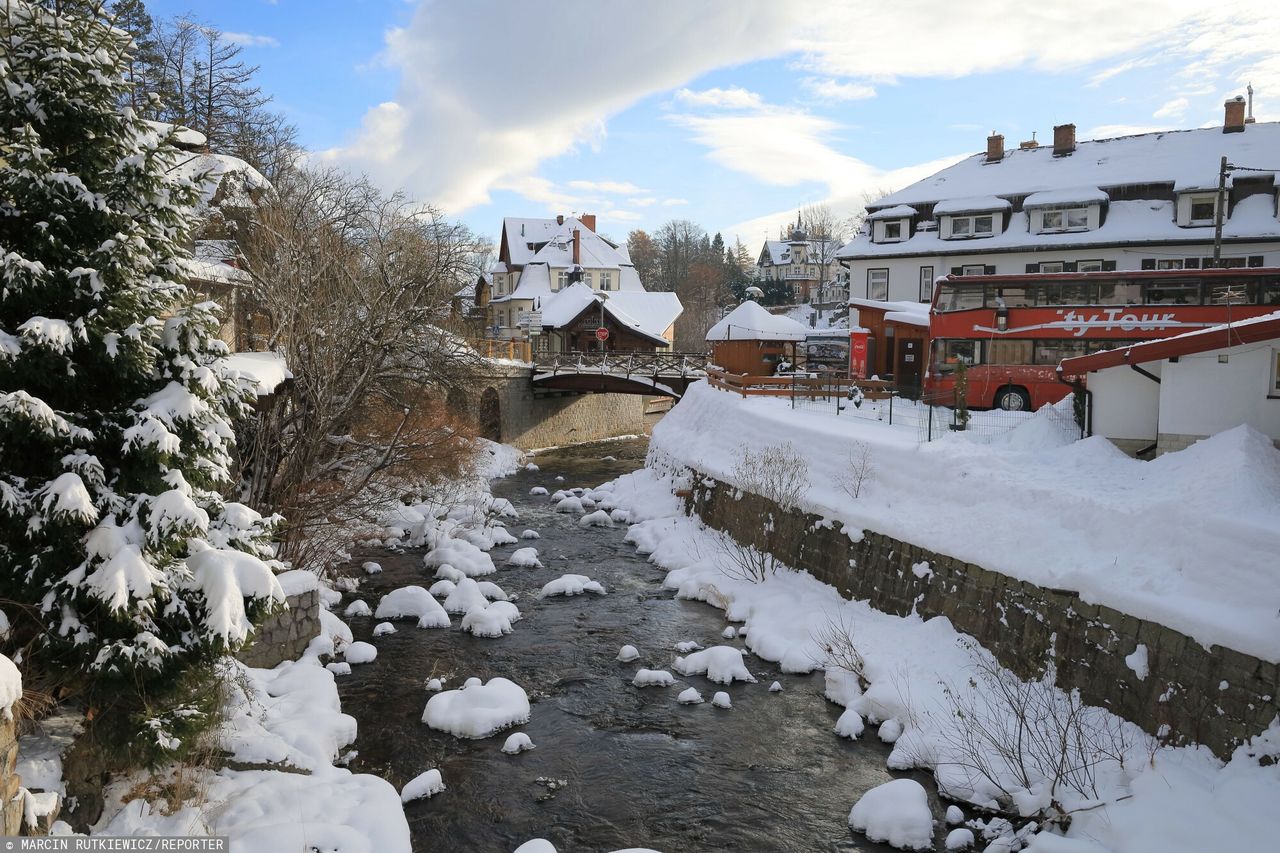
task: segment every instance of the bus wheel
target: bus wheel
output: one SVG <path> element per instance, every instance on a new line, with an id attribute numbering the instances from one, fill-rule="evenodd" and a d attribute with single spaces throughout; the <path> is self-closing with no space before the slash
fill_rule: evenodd
<path id="1" fill-rule="evenodd" d="M 998 390 L 994 403 L 995 408 L 1008 411 L 1027 411 L 1031 409 L 1031 401 L 1027 391 L 1011 385 Z"/>

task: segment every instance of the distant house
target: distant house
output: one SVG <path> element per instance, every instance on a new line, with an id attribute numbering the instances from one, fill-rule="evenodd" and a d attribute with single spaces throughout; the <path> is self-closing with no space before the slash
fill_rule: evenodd
<path id="1" fill-rule="evenodd" d="M 1280 311 L 1263 316 L 1064 360 L 1058 368 L 1061 375 L 1085 377 L 1092 402 L 1092 432 L 1107 437 L 1129 453 L 1160 452 L 1182 449 L 1195 441 L 1246 423 L 1280 445 Z"/>
<path id="2" fill-rule="evenodd" d="M 793 302 L 821 302 L 841 293 L 846 298 L 848 294 L 839 281 L 832 281 L 836 276 L 835 253 L 839 246 L 836 240 L 811 239 L 801 227 L 797 217 L 797 224 L 792 228 L 789 240 L 766 240 L 758 257 L 755 272 L 755 280 L 762 287 L 771 282 L 785 283 Z"/>
<path id="3" fill-rule="evenodd" d="M 221 310 L 218 336 L 234 351 L 253 351 L 265 346 L 269 332 L 267 319 L 253 309 L 253 302 L 249 293 L 250 275 L 244 268 L 244 261 L 235 242 L 231 240 L 198 240 L 193 247 L 193 258 L 188 267 L 189 274 L 186 284 L 199 300 L 210 300 L 218 303 Z"/>
<path id="4" fill-rule="evenodd" d="M 585 214 L 578 218 L 559 216 L 554 219 L 504 218 L 498 259 L 476 283 L 475 305 L 485 313 L 486 331 L 489 337 L 532 342 L 535 351 L 570 351 L 662 349 L 672 347 L 675 321 L 683 309 L 673 293 L 650 293 L 645 290 L 625 248 L 596 233 L 596 217 Z M 595 331 L 602 326 L 609 333 L 602 342 Z"/>
<path id="5" fill-rule="evenodd" d="M 862 231 L 835 254 L 850 273 L 850 296 L 883 301 L 929 301 L 936 278 L 947 274 L 983 275 L 1012 273 L 1201 268 L 1212 261 L 1221 157 L 1242 168 L 1228 174 L 1223 213 L 1222 256 L 1225 266 L 1280 266 L 1280 219 L 1277 215 L 1276 152 L 1280 150 L 1280 123 L 1253 123 L 1242 97 L 1226 102 L 1224 126 L 1077 142 L 1074 124 L 1056 126 L 1052 146 L 1028 142 L 1006 151 L 1002 134 L 989 136 L 985 150 L 869 205 Z"/>

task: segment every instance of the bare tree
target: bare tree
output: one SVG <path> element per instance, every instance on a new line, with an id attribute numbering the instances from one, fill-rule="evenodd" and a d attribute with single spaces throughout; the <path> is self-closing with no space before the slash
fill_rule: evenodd
<path id="1" fill-rule="evenodd" d="M 812 634 L 812 638 L 822 652 L 820 659 L 815 662 L 828 669 L 835 669 L 850 673 L 856 677 L 860 686 L 864 689 L 869 685 L 865 673 L 865 661 L 854 639 L 854 629 L 852 621 L 845 613 L 829 618 L 825 625 Z"/>
<path id="2" fill-rule="evenodd" d="M 774 554 L 783 542 L 776 513 L 788 514 L 798 507 L 809 486 L 809 466 L 803 456 L 788 442 L 756 451 L 743 447 L 734 466 L 731 479 L 739 489 L 765 499 L 778 508 L 768 510 L 762 521 L 760 531 L 754 543 L 740 542 L 725 536 L 727 564 L 726 573 L 758 584 L 774 574 L 782 563 Z"/>
<path id="3" fill-rule="evenodd" d="M 871 460 L 871 449 L 869 443 L 857 439 L 848 452 L 846 466 L 837 472 L 835 476 L 836 482 L 845 493 L 854 500 L 858 499 L 863 489 L 870 480 L 874 479 L 874 467 Z"/>
<path id="4" fill-rule="evenodd" d="M 270 401 L 246 440 L 244 487 L 246 503 L 285 515 L 283 556 L 301 562 L 324 563 L 333 552 L 331 538 L 341 539 L 407 491 L 456 476 L 469 464 L 471 429 L 448 410 L 448 390 L 467 389 L 479 360 L 457 336 L 446 330 L 453 298 L 465 281 L 474 278 L 478 241 L 464 226 L 447 221 L 434 210 L 411 206 L 400 196 L 385 197 L 371 184 L 335 171 L 287 172 L 242 230 L 242 245 L 252 273 L 252 302 L 271 328 L 270 349 L 283 353 L 296 379 Z"/>
<path id="5" fill-rule="evenodd" d="M 660 269 L 658 249 L 651 236 L 643 230 L 637 229 L 629 233 L 626 244 L 629 256 L 642 283 L 646 288 L 651 290 L 658 289 Z"/>

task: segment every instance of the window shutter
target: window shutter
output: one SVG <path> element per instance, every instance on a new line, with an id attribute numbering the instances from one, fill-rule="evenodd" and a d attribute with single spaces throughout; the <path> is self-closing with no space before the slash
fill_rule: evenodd
<path id="1" fill-rule="evenodd" d="M 1116 271 L 1116 261 L 1112 260 L 1104 260 L 1102 263 L 1102 271 L 1107 272 Z"/>
<path id="2" fill-rule="evenodd" d="M 996 275 L 996 267 L 993 265 L 985 265 L 984 270 L 984 275 Z"/>
<path id="3" fill-rule="evenodd" d="M 1155 270 L 1156 266 L 1155 258 L 1145 258 L 1141 260 L 1141 270 Z"/>
<path id="4" fill-rule="evenodd" d="M 1200 268 L 1200 258 L 1184 258 L 1184 267 L 1188 269 L 1196 269 Z"/>
<path id="5" fill-rule="evenodd" d="M 1035 273 L 1039 272 L 1039 263 L 1027 263 L 1025 272 L 1030 273 Z"/>
<path id="6" fill-rule="evenodd" d="M 1248 256 L 1247 261 L 1247 267 L 1264 267 L 1264 256 L 1255 255 L 1253 256 Z"/>
<path id="7" fill-rule="evenodd" d="M 963 274 L 963 267 L 952 267 L 951 270 L 951 275 L 959 276 Z"/>
<path id="8" fill-rule="evenodd" d="M 1069 262 L 1064 262 L 1063 269 L 1064 272 L 1077 272 L 1077 262 L 1073 261 L 1067 261 Z"/>

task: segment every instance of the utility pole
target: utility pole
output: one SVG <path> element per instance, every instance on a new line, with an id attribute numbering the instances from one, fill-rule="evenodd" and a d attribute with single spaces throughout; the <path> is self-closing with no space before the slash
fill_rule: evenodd
<path id="1" fill-rule="evenodd" d="M 1214 233 L 1213 267 L 1218 268 L 1222 267 L 1221 258 L 1222 230 L 1226 203 L 1225 182 L 1231 167 L 1225 154 L 1221 159 L 1215 208 Z"/>

